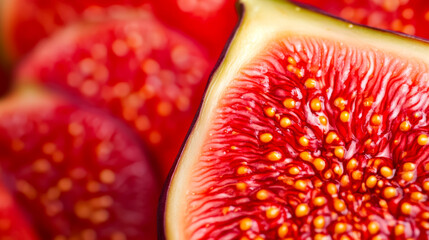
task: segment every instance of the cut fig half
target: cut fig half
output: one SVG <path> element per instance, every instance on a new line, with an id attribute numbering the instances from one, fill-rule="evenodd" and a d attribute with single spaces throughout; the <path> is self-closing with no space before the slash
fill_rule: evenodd
<path id="1" fill-rule="evenodd" d="M 243 11 L 241 22 L 218 69 L 213 74 L 197 119 L 180 155 L 165 191 L 160 217 L 163 239 L 362 239 L 427 239 L 429 235 L 429 204 L 427 200 L 429 188 L 429 127 L 427 118 L 429 111 L 429 44 L 412 38 L 359 26 L 317 13 L 284 1 L 270 0 L 241 0 Z"/>

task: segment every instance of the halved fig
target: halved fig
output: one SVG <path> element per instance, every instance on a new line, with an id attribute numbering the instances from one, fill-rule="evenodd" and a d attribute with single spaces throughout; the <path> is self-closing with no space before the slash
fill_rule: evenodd
<path id="1" fill-rule="evenodd" d="M 185 36 L 166 27 L 148 13 L 144 16 L 124 16 L 113 19 L 107 19 L 95 23 L 83 22 L 70 26 L 38 46 L 35 50 L 23 63 L 17 74 L 17 78 L 23 84 L 29 81 L 36 81 L 63 92 L 65 96 L 78 99 L 111 113 L 125 122 L 139 134 L 161 170 L 162 174 L 166 177 L 178 152 L 200 102 L 209 72 L 209 62 L 203 49 Z"/>
<path id="2" fill-rule="evenodd" d="M 159 193 L 159 182 L 136 136 L 118 121 L 95 109 L 79 106 L 50 93 L 34 88 L 25 88 L 0 101 L 0 164 L 2 171 L 2 178 L 15 197 L 25 213 L 30 216 L 32 225 L 38 230 L 42 239 L 62 240 L 67 239 L 134 239 L 156 239 L 156 209 Z"/>
<path id="3" fill-rule="evenodd" d="M 160 215 L 164 238 L 171 239 L 424 239 L 429 238 L 429 204 L 427 200 L 429 189 L 429 43 L 360 26 L 307 10 L 285 1 L 273 0 L 241 0 L 244 15 L 221 64 L 212 77 L 196 122 L 185 144 L 169 183 L 166 188 Z"/>

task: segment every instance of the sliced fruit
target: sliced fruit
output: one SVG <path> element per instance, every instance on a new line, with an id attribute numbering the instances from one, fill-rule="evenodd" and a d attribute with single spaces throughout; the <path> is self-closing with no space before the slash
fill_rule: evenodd
<path id="1" fill-rule="evenodd" d="M 235 0 L 162 0 L 164 1 L 153 0 L 154 10 L 161 19 L 170 25 L 182 30 L 186 33 L 193 37 L 208 48 L 212 57 L 218 57 L 232 32 L 238 19 L 235 9 Z"/>
<path id="2" fill-rule="evenodd" d="M 429 30 L 427 27 L 429 23 L 429 2 L 424 0 L 347 0 L 326 0 L 322 1 L 314 0 L 296 0 L 299 2 L 305 3 L 314 6 L 330 13 L 336 16 L 358 23 L 368 25 L 374 27 L 401 32 L 429 39 Z"/>
<path id="3" fill-rule="evenodd" d="M 202 51 L 194 43 L 148 16 L 147 18 L 136 18 L 117 20 L 109 20 L 93 24 L 83 23 L 72 26 L 40 45 L 24 63 L 18 74 L 18 79 L 25 81 L 38 81 L 58 89 L 70 96 L 82 99 L 113 114 L 123 120 L 140 134 L 148 149 L 156 158 L 165 178 L 170 169 L 197 109 L 205 86 L 209 63 Z"/>
<path id="4" fill-rule="evenodd" d="M 26 240 L 34 240 L 38 239 L 34 231 L 29 224 L 27 220 L 21 212 L 17 205 L 16 206 L 15 200 L 4 186 L 0 184 L 0 233 L 1 239 Z"/>
<path id="5" fill-rule="evenodd" d="M 19 204 L 31 218 L 33 224 L 39 231 L 42 239 L 156 239 L 155 212 L 158 196 L 158 184 L 151 167 L 141 147 L 131 133 L 118 122 L 108 116 L 93 109 L 85 109 L 54 96 L 31 89 L 17 93 L 0 102 L 0 162 L 5 181 L 16 197 Z"/>
<path id="6" fill-rule="evenodd" d="M 244 14 L 237 31 L 220 66 L 213 75 L 196 122 L 185 144 L 169 184 L 166 188 L 161 209 L 161 221 L 165 239 L 394 239 L 428 239 L 429 204 L 427 200 L 429 188 L 429 125 L 427 119 L 429 111 L 429 43 L 356 25 L 310 11 L 287 2 L 278 0 L 242 0 Z"/>
<path id="7" fill-rule="evenodd" d="M 2 47 L 6 54 L 4 57 L 8 60 L 16 60 L 28 53 L 40 41 L 66 25 L 81 19 L 85 19 L 96 20 L 105 16 L 114 17 L 118 12 L 122 12 L 122 7 L 135 7 L 148 8 L 144 4 L 148 2 L 143 0 L 127 0 L 123 1 L 115 0 L 92 0 L 88 1 L 80 0 L 71 1 L 63 0 L 56 0 L 52 1 L 42 0 L 2 0 L 0 4 L 0 43 L 6 44 Z"/>

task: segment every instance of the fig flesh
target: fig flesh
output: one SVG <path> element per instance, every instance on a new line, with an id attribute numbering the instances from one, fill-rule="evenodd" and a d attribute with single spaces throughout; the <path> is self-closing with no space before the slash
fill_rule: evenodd
<path id="1" fill-rule="evenodd" d="M 429 44 L 415 39 L 367 28 L 313 12 L 285 1 L 271 0 L 241 0 L 244 15 L 220 65 L 213 75 L 197 119 L 180 155 L 169 183 L 166 188 L 160 213 L 164 239 L 427 239 L 429 235 L 429 203 L 426 198 L 429 188 L 429 125 L 427 119 L 429 112 Z"/>

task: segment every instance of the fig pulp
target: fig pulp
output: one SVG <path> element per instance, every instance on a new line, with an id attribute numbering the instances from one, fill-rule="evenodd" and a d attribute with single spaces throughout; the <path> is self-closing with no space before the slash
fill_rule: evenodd
<path id="1" fill-rule="evenodd" d="M 187 140 L 164 194 L 164 205 L 161 209 L 162 238 L 171 239 L 424 239 L 429 238 L 429 204 L 427 200 L 429 189 L 429 126 L 427 118 L 429 111 L 429 43 L 356 25 L 313 12 L 284 1 L 272 0 L 241 0 L 244 14 L 222 62 L 212 77 L 196 122 Z"/>
<path id="2" fill-rule="evenodd" d="M 160 168 L 164 178 L 166 178 L 196 111 L 205 86 L 209 63 L 203 50 L 184 36 L 167 28 L 156 20 L 149 13 L 144 16 L 109 19 L 95 23 L 81 23 L 69 27 L 38 46 L 22 65 L 16 77 L 23 82 L 34 81 L 40 82 L 63 92 L 65 96 L 83 100 L 112 114 L 124 121 L 139 134 Z"/>
<path id="3" fill-rule="evenodd" d="M 107 115 L 91 108 L 84 108 L 52 94 L 28 88 L 15 93 L 0 102 L 0 163 L 3 181 L 16 197 L 17 202 L 30 217 L 32 225 L 37 229 L 41 239 L 101 239 L 105 240 L 118 239 L 155 239 L 156 234 L 155 217 L 159 191 L 159 184 L 153 170 L 136 137 L 121 124 Z"/>

